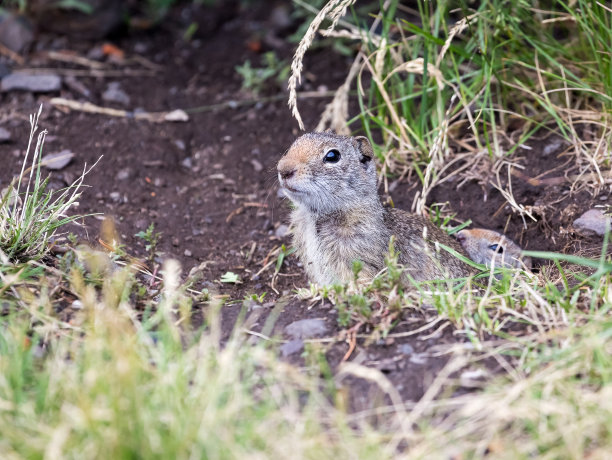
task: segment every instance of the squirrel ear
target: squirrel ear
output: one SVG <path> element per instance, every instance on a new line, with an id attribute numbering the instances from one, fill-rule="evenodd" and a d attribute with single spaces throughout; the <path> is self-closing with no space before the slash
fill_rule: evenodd
<path id="1" fill-rule="evenodd" d="M 367 137 L 363 136 L 356 136 L 355 139 L 358 145 L 359 150 L 362 156 L 360 162 L 364 164 L 368 162 L 373 158 L 374 154 L 373 149 Z"/>

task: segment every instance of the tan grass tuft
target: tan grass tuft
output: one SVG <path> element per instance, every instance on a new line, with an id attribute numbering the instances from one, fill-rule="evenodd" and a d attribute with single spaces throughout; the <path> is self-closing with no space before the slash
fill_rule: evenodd
<path id="1" fill-rule="evenodd" d="M 297 106 L 297 88 L 301 81 L 301 75 L 303 68 L 303 59 L 306 52 L 311 45 L 315 38 L 316 34 L 326 17 L 330 16 L 332 23 L 328 30 L 333 31 L 340 19 L 345 14 L 348 7 L 355 3 L 356 0 L 330 0 L 321 10 L 313 20 L 297 48 L 291 66 L 291 75 L 288 82 L 289 96 L 288 104 L 292 111 L 292 113 L 298 122 L 300 129 L 304 130 L 305 128 Z"/>

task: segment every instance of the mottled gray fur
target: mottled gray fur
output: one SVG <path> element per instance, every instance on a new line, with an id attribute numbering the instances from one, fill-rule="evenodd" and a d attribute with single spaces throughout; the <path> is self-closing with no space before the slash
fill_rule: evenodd
<path id="1" fill-rule="evenodd" d="M 286 195 L 296 205 L 291 216 L 295 247 L 311 281 L 324 285 L 349 281 L 353 276 L 352 269 L 353 261 L 360 260 L 364 265 L 360 275 L 363 280 L 369 280 L 385 267 L 384 258 L 388 254 L 391 235 L 395 236 L 395 248 L 399 255 L 399 261 L 417 281 L 470 275 L 469 267 L 438 246 L 437 241 L 465 255 L 460 245 L 426 218 L 395 209 L 384 209 L 378 196 L 375 164 L 371 145 L 366 138 L 341 136 L 329 133 L 309 133 L 298 138 L 278 164 L 279 179 Z M 334 163 L 324 161 L 324 157 L 331 149 L 340 152 L 340 160 Z"/>

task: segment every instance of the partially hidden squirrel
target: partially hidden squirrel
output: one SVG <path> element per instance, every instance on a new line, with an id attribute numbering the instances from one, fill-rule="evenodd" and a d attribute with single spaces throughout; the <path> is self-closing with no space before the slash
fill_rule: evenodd
<path id="1" fill-rule="evenodd" d="M 377 191 L 377 178 L 372 146 L 366 137 L 350 137 L 327 133 L 316 132 L 303 135 L 296 140 L 277 164 L 278 178 L 285 194 L 295 206 L 291 214 L 294 243 L 299 257 L 311 281 L 324 285 L 349 281 L 354 278 L 353 267 L 354 261 L 361 261 L 360 280 L 370 280 L 385 267 L 385 258 L 389 250 L 390 239 L 393 235 L 399 263 L 405 267 L 407 274 L 417 281 L 464 277 L 474 273 L 470 267 L 448 251 L 442 245 L 477 261 L 483 259 L 475 256 L 477 249 L 473 243 L 477 238 L 463 229 L 463 246 L 425 217 L 400 210 L 382 207 Z M 499 254 L 504 244 L 513 243 L 495 236 L 485 248 L 491 253 L 490 245 L 500 245 L 492 254 Z"/>
<path id="2" fill-rule="evenodd" d="M 491 267 L 519 268 L 524 267 L 531 270 L 532 264 L 531 258 L 522 255 L 522 251 L 520 247 L 506 236 L 495 231 L 478 228 L 473 229 L 464 229 L 456 233 L 456 237 L 472 261 Z"/>

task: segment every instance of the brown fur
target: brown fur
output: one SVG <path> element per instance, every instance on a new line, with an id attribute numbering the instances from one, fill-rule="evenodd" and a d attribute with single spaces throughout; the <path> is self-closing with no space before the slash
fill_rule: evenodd
<path id="1" fill-rule="evenodd" d="M 379 200 L 372 147 L 364 136 L 355 138 L 326 133 L 309 133 L 298 138 L 278 164 L 279 180 L 286 194 L 296 206 L 291 216 L 295 247 L 311 281 L 324 285 L 349 281 L 353 276 L 352 269 L 353 261 L 359 260 L 364 264 L 360 277 L 365 281 L 373 278 L 384 266 L 391 236 L 395 236 L 395 248 L 399 255 L 399 262 L 406 267 L 408 274 L 417 280 L 463 277 L 471 273 L 470 268 L 436 244 L 440 243 L 450 247 L 461 254 L 465 254 L 460 245 L 426 218 L 395 209 L 385 209 Z M 324 155 L 332 149 L 340 151 L 340 160 L 336 163 L 324 162 Z"/>

